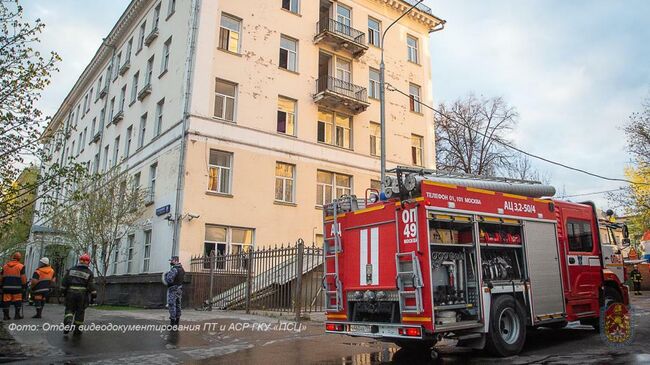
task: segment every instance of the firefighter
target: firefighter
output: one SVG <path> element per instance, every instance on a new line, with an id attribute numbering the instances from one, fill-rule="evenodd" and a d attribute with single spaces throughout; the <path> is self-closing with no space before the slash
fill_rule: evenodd
<path id="1" fill-rule="evenodd" d="M 81 327 L 84 321 L 85 310 L 89 304 L 94 304 L 96 297 L 96 292 L 93 273 L 89 268 L 90 257 L 86 252 L 79 257 L 79 264 L 68 270 L 62 282 L 61 289 L 65 297 L 64 334 L 67 335 L 72 327 L 75 335 L 81 334 Z"/>
<path id="2" fill-rule="evenodd" d="M 635 292 L 635 295 L 642 295 L 641 290 L 642 275 L 638 269 L 638 265 L 634 265 L 633 269 L 630 273 L 630 277 L 632 280 Z"/>
<path id="3" fill-rule="evenodd" d="M 3 320 L 10 320 L 9 312 L 10 306 L 13 302 L 15 309 L 14 319 L 22 319 L 23 317 L 21 313 L 23 297 L 27 284 L 27 280 L 25 274 L 25 269 L 24 265 L 20 263 L 22 256 L 19 252 L 15 252 L 12 256 L 12 260 L 5 264 L 2 270 L 2 275 L 0 278 L 3 293 L 2 297 L 3 303 Z"/>
<path id="4" fill-rule="evenodd" d="M 31 281 L 31 287 L 30 287 L 36 310 L 36 314 L 31 318 L 42 318 L 42 313 L 45 303 L 50 291 L 51 287 L 55 280 L 54 277 L 54 271 L 50 265 L 48 257 L 44 257 L 39 260 L 39 267 L 34 272 Z"/>
<path id="5" fill-rule="evenodd" d="M 182 285 L 185 272 L 180 262 L 178 256 L 172 256 L 170 260 L 170 270 L 164 276 L 165 282 L 168 287 L 167 296 L 167 303 L 170 315 L 170 322 L 171 326 L 178 326 L 180 320 L 181 314 Z"/>

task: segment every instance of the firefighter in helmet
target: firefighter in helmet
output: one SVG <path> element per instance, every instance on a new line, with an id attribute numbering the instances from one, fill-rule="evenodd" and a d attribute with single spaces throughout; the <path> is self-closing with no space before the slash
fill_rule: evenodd
<path id="1" fill-rule="evenodd" d="M 43 309 L 47 298 L 49 294 L 51 287 L 55 280 L 54 275 L 54 271 L 50 265 L 49 258 L 44 257 L 39 260 L 39 267 L 34 272 L 31 281 L 31 287 L 30 287 L 36 310 L 36 314 L 31 318 L 41 318 Z"/>
<path id="2" fill-rule="evenodd" d="M 168 286 L 167 297 L 167 303 L 170 315 L 170 322 L 171 326 L 178 326 L 180 321 L 181 313 L 182 286 L 185 272 L 180 262 L 178 256 L 172 256 L 170 260 L 170 270 L 164 274 L 164 283 Z"/>
<path id="3" fill-rule="evenodd" d="M 15 312 L 14 319 L 22 319 L 23 317 L 21 313 L 23 297 L 23 295 L 26 289 L 27 282 L 24 265 L 20 261 L 22 257 L 21 252 L 15 252 L 12 256 L 12 260 L 5 264 L 2 269 L 2 273 L 0 277 L 0 281 L 2 289 L 3 319 L 8 321 L 10 318 L 9 313 L 10 305 L 13 304 L 15 308 Z"/>
<path id="4" fill-rule="evenodd" d="M 633 269 L 630 273 L 630 277 L 633 283 L 635 294 L 636 295 L 642 295 L 641 290 L 642 275 L 638 269 L 638 265 L 634 265 Z"/>
<path id="5" fill-rule="evenodd" d="M 68 270 L 62 282 L 61 289 L 65 297 L 64 334 L 68 334 L 71 328 L 74 328 L 74 334 L 81 334 L 81 330 L 80 326 L 84 323 L 85 310 L 89 304 L 94 304 L 96 297 L 96 292 L 93 273 L 89 268 L 90 261 L 90 257 L 86 252 L 80 256 L 78 265 Z"/>

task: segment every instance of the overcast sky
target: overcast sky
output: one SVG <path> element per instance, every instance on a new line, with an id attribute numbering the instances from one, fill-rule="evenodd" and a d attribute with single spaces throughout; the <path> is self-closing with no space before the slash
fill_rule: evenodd
<path id="1" fill-rule="evenodd" d="M 430 40 L 432 59 L 434 97 L 436 103 L 452 101 L 471 92 L 489 97 L 501 96 L 519 111 L 520 121 L 513 138 L 517 145 L 533 153 L 606 176 L 623 177 L 623 168 L 629 159 L 621 126 L 630 114 L 638 109 L 650 90 L 650 29 L 647 18 L 650 13 L 650 1 L 640 0 L 615 1 L 601 0 L 579 1 L 519 0 L 425 0 L 437 16 L 448 21 L 444 31 L 432 34 Z M 40 18 L 48 25 L 42 37 L 42 48 L 56 50 L 63 58 L 59 72 L 43 96 L 41 106 L 50 116 L 54 113 L 127 5 L 127 0 L 96 1 L 74 0 L 23 0 L 28 18 Z M 550 175 L 553 185 L 569 194 L 578 194 L 617 188 L 621 183 L 604 181 L 543 163 L 536 163 L 536 167 Z M 603 195 L 586 196 L 606 206 Z"/>

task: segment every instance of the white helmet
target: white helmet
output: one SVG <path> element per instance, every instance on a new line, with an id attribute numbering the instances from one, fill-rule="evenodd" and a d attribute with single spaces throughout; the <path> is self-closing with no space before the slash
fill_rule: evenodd
<path id="1" fill-rule="evenodd" d="M 41 258 L 39 262 L 45 265 L 49 265 L 50 263 L 49 258 L 45 257 Z"/>

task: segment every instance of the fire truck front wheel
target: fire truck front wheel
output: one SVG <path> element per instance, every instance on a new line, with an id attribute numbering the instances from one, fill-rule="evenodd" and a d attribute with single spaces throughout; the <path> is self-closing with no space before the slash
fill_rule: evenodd
<path id="1" fill-rule="evenodd" d="M 515 355 L 519 353 L 523 347 L 526 335 L 525 311 L 519 302 L 509 295 L 500 295 L 493 298 L 491 307 L 489 331 L 486 337 L 486 349 L 494 355 L 503 357 Z"/>

